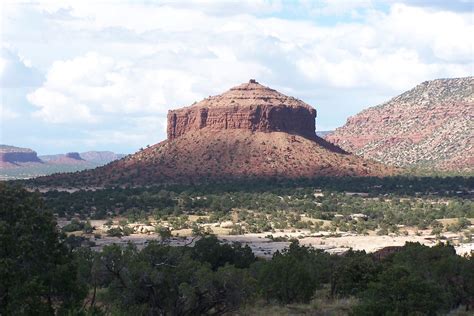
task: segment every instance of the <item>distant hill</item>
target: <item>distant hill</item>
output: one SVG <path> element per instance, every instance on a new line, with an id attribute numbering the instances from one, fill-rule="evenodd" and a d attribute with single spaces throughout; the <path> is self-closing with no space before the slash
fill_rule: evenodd
<path id="1" fill-rule="evenodd" d="M 455 171 L 459 172 L 474 171 L 474 76 L 465 78 L 441 79 L 424 82 L 412 89 L 380 105 L 367 109 L 348 119 L 346 124 L 327 136 L 327 140 L 348 151 L 364 157 L 395 166 L 422 168 L 445 171 Z"/>
<path id="2" fill-rule="evenodd" d="M 62 162 L 67 163 L 80 163 L 81 160 L 87 162 L 93 163 L 99 165 L 103 165 L 122 158 L 127 155 L 121 154 L 117 154 L 110 151 L 89 151 L 87 152 L 77 153 L 73 152 L 65 154 L 47 155 L 42 155 L 38 157 L 42 160 L 53 163 L 58 163 Z"/>
<path id="3" fill-rule="evenodd" d="M 75 152 L 68 152 L 70 153 L 53 155 L 38 156 L 41 160 L 50 164 L 67 165 L 82 165 L 89 164 L 92 162 L 86 160 L 81 157 L 79 153 Z"/>
<path id="4" fill-rule="evenodd" d="M 37 156 L 36 152 L 28 148 L 23 148 L 7 145 L 0 145 L 0 180 L 5 179 L 20 179 L 31 178 L 39 176 L 49 175 L 55 173 L 74 172 L 98 167 L 124 157 L 125 155 L 115 153 L 108 151 L 92 151 L 81 153 L 73 152 L 64 154 Z"/>
<path id="5" fill-rule="evenodd" d="M 122 158 L 126 156 L 125 154 L 117 154 L 113 152 L 109 151 L 87 151 L 89 152 L 84 152 L 80 153 L 80 157 L 85 160 L 91 162 L 103 165 Z"/>
<path id="6" fill-rule="evenodd" d="M 56 175 L 33 180 L 36 185 L 73 185 L 77 186 L 128 185 L 147 185 L 161 183 L 184 183 L 229 180 L 245 178 L 306 178 L 322 176 L 379 176 L 393 174 L 394 169 L 349 154 L 316 135 L 315 128 L 316 110 L 304 102 L 250 80 L 219 95 L 207 98 L 190 106 L 168 112 L 167 140 L 102 167 L 73 174 Z"/>

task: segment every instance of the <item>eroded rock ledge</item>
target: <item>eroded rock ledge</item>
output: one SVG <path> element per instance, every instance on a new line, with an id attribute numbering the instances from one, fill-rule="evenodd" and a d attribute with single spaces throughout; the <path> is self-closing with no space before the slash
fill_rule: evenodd
<path id="1" fill-rule="evenodd" d="M 205 128 L 215 130 L 238 129 L 266 132 L 285 132 L 311 138 L 315 138 L 315 126 L 316 110 L 305 103 L 295 98 L 286 96 L 274 90 L 259 84 L 254 79 L 246 84 L 239 85 L 220 95 L 208 98 L 192 106 L 168 112 L 168 126 L 167 133 L 169 141 L 189 132 Z"/>

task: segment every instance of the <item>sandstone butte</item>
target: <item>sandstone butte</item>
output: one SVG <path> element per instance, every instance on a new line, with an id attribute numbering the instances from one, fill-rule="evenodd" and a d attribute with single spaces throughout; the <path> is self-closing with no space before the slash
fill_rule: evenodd
<path id="1" fill-rule="evenodd" d="M 362 157 L 401 167 L 410 167 L 441 171 L 470 172 L 474 171 L 474 77 L 464 77 L 426 81 L 381 105 L 369 108 L 348 119 L 346 124 L 325 137 L 328 141 L 332 142 L 346 150 Z"/>
<path id="2" fill-rule="evenodd" d="M 83 159 L 78 152 L 70 152 L 63 155 L 58 155 L 54 158 L 50 160 L 48 160 L 48 163 L 54 164 L 75 165 L 85 164 L 86 160 Z"/>
<path id="3" fill-rule="evenodd" d="M 0 168 L 6 168 L 15 167 L 20 164 L 29 163 L 41 163 L 41 161 L 38 157 L 36 152 L 28 148 L 22 148 L 11 146 L 4 145 L 0 145 Z"/>
<path id="4" fill-rule="evenodd" d="M 185 183 L 248 178 L 295 178 L 325 176 L 382 176 L 395 173 L 395 169 L 349 154 L 315 135 L 316 110 L 302 101 L 282 94 L 258 83 L 253 79 L 220 95 L 207 98 L 188 107 L 169 111 L 168 116 L 167 139 L 136 153 L 102 167 L 74 174 L 56 175 L 35 179 L 36 184 L 44 184 L 115 185 L 119 184 L 144 185 L 167 183 Z"/>

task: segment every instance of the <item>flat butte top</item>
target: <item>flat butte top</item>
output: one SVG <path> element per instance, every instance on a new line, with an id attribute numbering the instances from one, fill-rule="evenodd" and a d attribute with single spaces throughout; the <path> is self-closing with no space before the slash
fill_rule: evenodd
<path id="1" fill-rule="evenodd" d="M 294 108 L 301 107 L 309 109 L 313 109 L 311 106 L 300 100 L 291 96 L 287 96 L 275 90 L 260 84 L 252 79 L 248 83 L 244 83 L 234 87 L 227 91 L 219 95 L 207 97 L 203 100 L 185 108 L 186 109 L 198 107 L 206 108 L 229 107 L 243 107 L 264 106 L 287 107 Z"/>

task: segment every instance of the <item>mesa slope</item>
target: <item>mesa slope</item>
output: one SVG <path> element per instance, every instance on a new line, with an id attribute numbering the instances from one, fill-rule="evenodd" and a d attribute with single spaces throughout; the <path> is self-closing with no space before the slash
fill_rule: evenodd
<path id="1" fill-rule="evenodd" d="M 316 112 L 312 107 L 297 99 L 282 94 L 252 80 L 220 95 L 208 98 L 192 106 L 168 112 L 168 139 L 162 142 L 102 167 L 74 174 L 63 174 L 35 179 L 36 184 L 75 185 L 146 185 L 164 183 L 185 183 L 248 178 L 295 178 L 325 176 L 382 176 L 394 173 L 394 169 L 349 154 L 315 135 L 315 122 Z"/>
<path id="2" fill-rule="evenodd" d="M 401 167 L 418 167 L 449 171 L 474 171 L 474 76 L 465 78 L 443 79 L 427 81 L 381 105 L 367 109 L 348 119 L 346 124 L 325 138 L 330 141 L 348 151 L 366 158 Z"/>

